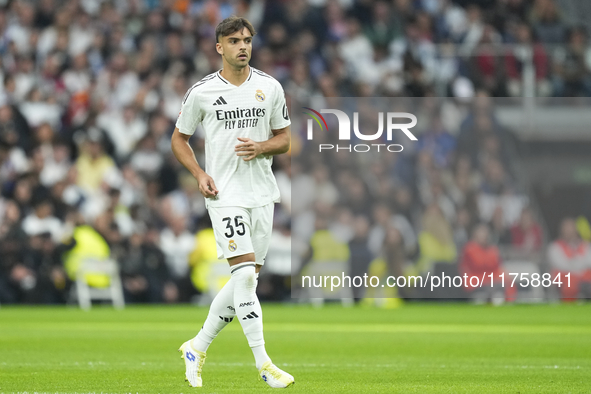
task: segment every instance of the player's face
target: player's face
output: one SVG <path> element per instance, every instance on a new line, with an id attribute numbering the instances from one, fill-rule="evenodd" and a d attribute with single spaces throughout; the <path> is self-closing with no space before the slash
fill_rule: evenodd
<path id="1" fill-rule="evenodd" d="M 252 36 L 247 28 L 243 28 L 242 30 L 221 38 L 221 42 L 216 44 L 216 48 L 226 62 L 230 65 L 237 68 L 242 68 L 246 66 L 251 58 L 252 46 Z"/>

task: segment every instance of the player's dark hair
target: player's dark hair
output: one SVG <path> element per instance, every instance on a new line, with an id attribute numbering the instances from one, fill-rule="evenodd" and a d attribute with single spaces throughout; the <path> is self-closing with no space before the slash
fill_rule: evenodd
<path id="1" fill-rule="evenodd" d="M 225 19 L 217 25 L 215 33 L 216 35 L 216 42 L 219 43 L 221 38 L 242 30 L 243 28 L 247 28 L 251 35 L 253 36 L 257 33 L 254 28 L 250 22 L 246 18 L 236 16 L 232 16 Z"/>

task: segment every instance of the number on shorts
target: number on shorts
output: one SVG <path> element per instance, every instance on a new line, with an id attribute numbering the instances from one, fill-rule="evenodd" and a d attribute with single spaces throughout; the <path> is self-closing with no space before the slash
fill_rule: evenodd
<path id="1" fill-rule="evenodd" d="M 234 230 L 231 223 L 231 219 L 230 217 L 226 217 L 221 220 L 228 222 L 226 223 L 226 227 L 228 230 L 229 231 L 224 234 L 227 238 L 231 238 L 234 234 Z"/>
<path id="2" fill-rule="evenodd" d="M 245 228 L 244 223 L 238 221 L 240 220 L 237 219 L 242 219 L 242 216 L 235 216 L 234 219 L 235 226 L 237 229 L 236 234 L 240 236 L 244 236 L 246 232 Z M 226 229 L 229 229 L 228 230 L 224 235 L 228 238 L 230 238 L 234 236 L 235 231 L 233 226 L 232 225 L 232 220 L 230 217 L 226 217 L 222 219 L 222 220 L 226 222 Z"/>
<path id="3" fill-rule="evenodd" d="M 245 235 L 245 228 L 244 223 L 238 221 L 238 219 L 242 219 L 242 216 L 237 216 L 233 219 L 235 219 L 235 224 L 237 228 L 237 229 L 236 233 L 241 236 Z"/>

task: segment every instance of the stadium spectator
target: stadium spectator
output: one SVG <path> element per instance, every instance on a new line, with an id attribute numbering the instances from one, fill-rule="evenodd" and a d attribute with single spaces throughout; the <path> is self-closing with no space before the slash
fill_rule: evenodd
<path id="1" fill-rule="evenodd" d="M 417 237 L 414 229 L 406 217 L 395 212 L 388 206 L 387 202 L 379 202 L 373 207 L 372 218 L 374 224 L 368 235 L 368 245 L 369 249 L 374 256 L 380 255 L 386 234 L 387 227 L 393 227 L 398 230 L 404 241 L 405 257 L 410 258 L 416 253 L 417 247 Z"/>
<path id="2" fill-rule="evenodd" d="M 489 159 L 484 167 L 484 176 L 481 188 L 482 193 L 493 195 L 497 195 L 497 196 L 510 193 L 513 189 L 512 183 L 502 162 L 497 159 Z"/>
<path id="3" fill-rule="evenodd" d="M 535 90 L 536 95 L 542 97 L 551 95 L 552 89 L 549 78 L 550 74 L 550 59 L 545 49 L 541 43 L 535 42 L 531 28 L 526 23 L 522 23 L 515 27 L 515 44 L 505 58 L 505 63 L 507 78 L 507 90 L 510 96 L 520 97 L 524 95 L 523 74 L 527 69 L 530 55 L 534 70 L 536 83 Z"/>
<path id="4" fill-rule="evenodd" d="M 511 245 L 511 234 L 507 224 L 505 221 L 505 217 L 502 205 L 498 205 L 493 212 L 492 217 L 490 222 L 491 236 L 491 242 L 501 247 Z"/>
<path id="5" fill-rule="evenodd" d="M 456 143 L 455 138 L 446 131 L 439 115 L 434 115 L 431 120 L 431 122 L 426 131 L 419 137 L 417 149 L 419 152 L 426 149 L 433 157 L 434 164 L 439 168 L 444 168 L 448 166 L 451 160 L 453 151 L 454 153 Z"/>
<path id="6" fill-rule="evenodd" d="M 56 260 L 55 245 L 48 233 L 40 233 L 29 237 L 19 227 L 18 217 L 19 213 L 17 205 L 9 202 L 6 211 L 5 220 L 0 229 L 0 252 L 2 256 L 3 263 L 0 269 L 0 281 L 2 289 L 0 293 L 0 299 L 5 302 L 50 303 L 65 301 L 59 291 L 64 289 L 65 278 Z"/>
<path id="7" fill-rule="evenodd" d="M 560 237 L 549 245 L 548 250 L 548 258 L 551 274 L 553 279 L 560 274 L 563 284 L 559 288 L 560 297 L 566 301 L 571 301 L 576 299 L 580 296 L 587 297 L 591 297 L 591 248 L 588 242 L 583 241 L 578 234 L 575 220 L 571 218 L 564 218 L 560 225 Z M 570 287 L 565 278 L 566 274 L 570 274 Z"/>
<path id="8" fill-rule="evenodd" d="M 484 24 L 481 28 L 481 32 L 474 50 L 474 55 L 470 64 L 471 74 L 471 78 L 478 85 L 490 92 L 492 96 L 506 96 L 504 88 L 505 72 L 502 57 L 497 56 L 497 50 L 503 40 L 500 35 L 491 24 Z"/>
<path id="9" fill-rule="evenodd" d="M 26 290 L 26 286 L 27 277 L 32 277 L 32 272 L 22 264 L 26 248 L 27 240 L 27 236 L 22 229 L 21 222 L 21 211 L 18 205 L 12 200 L 8 200 L 3 202 L 2 220 L 0 222 L 0 253 L 2 256 L 0 267 L 0 302 L 11 303 L 19 301 L 23 298 L 21 288 Z"/>
<path id="10" fill-rule="evenodd" d="M 368 246 L 369 221 L 367 217 L 361 215 L 354 218 L 354 235 L 348 244 L 350 253 L 349 260 L 349 271 L 351 276 L 362 276 L 368 272 L 369 264 L 375 255 L 370 250 Z M 353 288 L 353 294 L 355 299 L 358 300 L 363 297 L 363 288 Z"/>
<path id="11" fill-rule="evenodd" d="M 463 250 L 464 245 L 469 241 L 470 235 L 470 231 L 474 224 L 474 218 L 471 214 L 469 210 L 465 208 L 460 208 L 457 212 L 456 220 L 453 227 L 454 237 L 454 241 L 456 246 L 456 250 Z"/>
<path id="12" fill-rule="evenodd" d="M 180 188 L 177 189 L 161 197 L 160 212 L 160 216 L 165 222 L 170 223 L 180 217 L 186 218 L 188 228 L 193 226 L 196 218 L 201 217 L 205 214 L 205 202 L 200 197 L 199 186 L 196 180 L 187 172 L 179 176 Z"/>
<path id="13" fill-rule="evenodd" d="M 557 58 L 555 62 L 554 83 L 555 95 L 560 97 L 589 96 L 591 93 L 591 49 L 587 42 L 587 35 L 583 28 L 574 28 L 569 32 L 567 46 L 555 54 Z"/>
<path id="14" fill-rule="evenodd" d="M 431 203 L 425 210 L 422 220 L 422 230 L 419 234 L 418 238 L 419 250 L 419 257 L 416 263 L 416 270 L 421 274 L 425 274 L 430 271 L 441 270 L 435 266 L 452 265 L 456 263 L 457 251 L 454 241 L 452 228 L 438 205 Z"/>
<path id="15" fill-rule="evenodd" d="M 447 171 L 442 174 L 443 181 L 447 187 L 447 193 L 457 207 L 461 207 L 466 208 L 469 212 L 470 216 L 474 218 L 478 216 L 478 208 L 476 198 L 476 191 L 481 183 L 482 174 L 472 167 L 469 157 L 465 155 L 457 154 L 454 166 L 451 171 Z"/>
<path id="16" fill-rule="evenodd" d="M 399 277 L 405 275 L 407 270 L 407 260 L 405 254 L 405 247 L 403 238 L 396 227 L 389 225 L 386 228 L 384 241 L 379 259 L 373 261 L 370 267 L 369 274 L 381 277 L 383 279 L 388 276 L 392 276 Z M 394 297 L 401 296 L 406 296 L 411 293 L 405 289 L 400 289 L 387 287 L 383 292 L 383 296 L 388 298 L 382 305 L 386 307 L 395 307 L 396 303 Z M 379 263 L 383 261 L 386 268 L 381 272 L 376 272 L 376 264 L 379 269 Z M 376 293 L 371 289 L 366 296 L 371 296 Z"/>
<path id="17" fill-rule="evenodd" d="M 314 183 L 313 196 L 316 200 L 329 205 L 335 205 L 339 199 L 339 193 L 337 189 L 333 183 L 330 178 L 330 173 L 328 167 L 323 165 L 315 166 L 315 167 L 312 173 L 314 179 Z"/>
<path id="18" fill-rule="evenodd" d="M 166 301 L 164 289 L 170 278 L 169 271 L 165 261 L 165 256 L 157 246 L 154 235 L 158 232 L 151 229 L 147 233 L 136 232 L 129 237 L 124 248 L 125 253 L 120 256 L 119 261 L 120 266 L 124 292 L 126 302 L 151 302 L 160 303 Z"/>
<path id="19" fill-rule="evenodd" d="M 291 297 L 291 288 L 292 258 L 292 248 L 297 249 L 298 245 L 292 244 L 291 231 L 289 224 L 275 221 L 274 229 L 271 235 L 270 247 L 265 262 L 265 267 L 264 274 L 259 279 L 259 286 L 257 290 L 266 300 L 283 301 Z"/>
<path id="20" fill-rule="evenodd" d="M 0 139 L 11 148 L 11 160 L 13 160 L 17 172 L 22 172 L 26 166 L 26 159 L 24 150 L 30 148 L 31 138 L 31 134 L 30 127 L 22 114 L 15 105 L 10 105 L 8 99 L 0 96 Z"/>
<path id="21" fill-rule="evenodd" d="M 79 212 L 73 211 L 67 218 L 68 227 L 72 228 L 70 237 L 66 238 L 60 248 L 63 252 L 61 257 L 64 268 L 70 281 L 76 281 L 78 270 L 84 262 L 91 259 L 98 260 L 104 260 L 111 257 L 111 249 L 105 239 L 99 232 L 89 225 L 85 223 L 84 219 Z M 84 278 L 88 284 L 93 287 L 101 288 L 108 287 L 110 280 L 107 275 L 100 273 L 87 273 Z"/>
<path id="22" fill-rule="evenodd" d="M 306 258 L 300 271 L 302 275 L 340 275 L 344 272 L 348 276 L 348 266 L 350 255 L 350 251 L 347 242 L 343 242 L 328 229 L 329 223 L 327 218 L 331 217 L 324 211 L 321 215 L 317 215 L 314 225 L 314 231 L 309 242 L 309 247 Z M 312 292 L 314 298 L 324 298 L 330 289 L 311 289 L 305 289 Z M 312 295 L 308 294 L 309 298 Z"/>
<path id="23" fill-rule="evenodd" d="M 528 206 L 522 210 L 519 222 L 515 224 L 511 227 L 511 246 L 521 251 L 528 253 L 540 251 L 543 245 L 543 236 L 542 229 L 539 223 L 536 222 L 533 212 Z"/>
<path id="24" fill-rule="evenodd" d="M 371 12 L 371 20 L 366 20 L 363 24 L 364 34 L 366 35 L 373 46 L 381 46 L 385 47 L 397 37 L 402 34 L 402 27 L 401 14 L 391 12 L 389 3 L 385 1 L 376 1 L 373 5 Z"/>
<path id="25" fill-rule="evenodd" d="M 460 259 L 459 268 L 460 274 L 465 274 L 469 277 L 476 276 L 480 279 L 483 276 L 493 274 L 492 285 L 488 282 L 480 288 L 470 283 L 465 283 L 465 289 L 476 302 L 483 302 L 490 299 L 493 303 L 502 303 L 505 299 L 510 300 L 514 297 L 516 291 L 515 287 L 507 286 L 503 289 L 500 283 L 499 275 L 503 272 L 500 254 L 497 246 L 491 243 L 489 227 L 485 224 L 479 224 L 474 228 L 470 242 L 465 245 Z"/>
<path id="26" fill-rule="evenodd" d="M 106 134 L 115 148 L 115 152 L 116 156 L 119 161 L 125 159 L 130 155 L 137 144 L 145 135 L 147 131 L 147 125 L 145 121 L 140 118 L 133 107 L 130 105 L 125 107 L 121 111 L 115 110 L 101 114 L 97 119 L 97 126 L 106 131 Z"/>
<path id="27" fill-rule="evenodd" d="M 534 28 L 537 37 L 539 37 L 540 41 L 545 44 L 560 44 L 564 42 L 566 31 L 565 25 L 563 21 L 557 6 L 554 0 L 536 0 L 531 9 L 529 16 L 529 22 Z"/>
<path id="28" fill-rule="evenodd" d="M 55 243 L 59 243 L 63 235 L 63 225 L 60 220 L 53 216 L 53 205 L 49 199 L 41 197 L 37 197 L 37 199 L 33 204 L 34 211 L 32 212 L 23 219 L 22 228 L 29 237 L 48 234 Z"/>
<path id="29" fill-rule="evenodd" d="M 18 206 L 21 212 L 27 214 L 31 208 L 33 195 L 33 186 L 28 176 L 23 175 L 15 182 L 14 186 L 11 190 L 9 194 L 14 201 Z"/>
<path id="30" fill-rule="evenodd" d="M 105 177 L 117 170 L 114 160 L 109 155 L 104 152 L 103 143 L 103 135 L 99 129 L 93 128 L 86 135 L 81 147 L 81 152 L 75 164 L 77 171 L 77 183 L 86 193 L 91 194 L 97 193 L 105 180 Z"/>
<path id="31" fill-rule="evenodd" d="M 160 235 L 159 246 L 164 254 L 166 259 L 166 264 L 170 273 L 172 280 L 176 286 L 178 293 L 177 297 L 174 297 L 174 301 L 181 302 L 189 302 L 195 291 L 190 278 L 189 256 L 195 248 L 195 237 L 188 230 L 186 226 L 186 218 L 182 216 L 176 216 L 169 219 L 169 224 L 170 228 L 165 228 Z"/>
<path id="32" fill-rule="evenodd" d="M 348 17 L 345 21 L 346 31 L 344 39 L 339 43 L 339 55 L 347 64 L 352 74 L 355 79 L 361 79 L 366 68 L 371 66 L 374 58 L 373 48 L 369 39 L 362 33 L 362 29 L 359 20 L 354 17 Z M 329 4 L 336 4 L 334 1 Z"/>

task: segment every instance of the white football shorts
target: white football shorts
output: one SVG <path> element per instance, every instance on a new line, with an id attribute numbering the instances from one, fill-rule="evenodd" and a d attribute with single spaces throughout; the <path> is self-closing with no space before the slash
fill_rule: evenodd
<path id="1" fill-rule="evenodd" d="M 256 264 L 263 265 L 269 248 L 273 225 L 274 203 L 270 203 L 264 206 L 255 208 L 231 207 L 208 207 L 208 211 L 211 219 L 217 246 L 218 259 L 226 259 L 254 252 L 255 256 Z"/>

